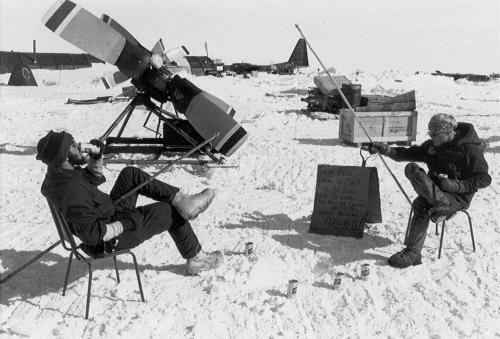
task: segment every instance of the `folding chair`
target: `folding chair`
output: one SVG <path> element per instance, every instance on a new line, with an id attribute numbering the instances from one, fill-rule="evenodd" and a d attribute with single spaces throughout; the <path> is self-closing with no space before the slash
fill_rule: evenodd
<path id="1" fill-rule="evenodd" d="M 63 297 L 65 294 L 73 256 L 75 256 L 79 261 L 87 264 L 89 271 L 87 295 L 86 304 L 85 319 L 88 319 L 91 293 L 92 279 L 92 263 L 98 260 L 113 257 L 114 264 L 117 278 L 117 283 L 120 283 L 119 273 L 117 265 L 116 256 L 123 254 L 130 254 L 133 259 L 140 293 L 142 302 L 145 302 L 140 276 L 135 255 L 129 250 L 114 251 L 114 252 L 97 257 L 90 257 L 84 253 L 81 248 L 81 244 L 77 245 L 68 225 L 61 211 L 54 203 L 54 202 L 47 198 L 48 204 L 62 244 L 65 250 L 70 251 L 70 255 L 65 276 L 64 285 L 62 293 Z"/>
<path id="2" fill-rule="evenodd" d="M 441 233 L 439 249 L 438 254 L 438 259 L 440 259 L 442 250 L 443 239 L 444 237 L 445 223 L 449 220 L 456 216 L 457 213 L 460 212 L 465 213 L 468 219 L 470 231 L 473 250 L 474 253 L 476 249 L 473 231 L 472 222 L 470 215 L 466 209 L 456 211 L 452 212 L 442 220 Z M 408 236 L 409 230 L 410 225 L 413 214 L 413 208 L 412 206 L 410 213 L 406 231 L 405 236 L 405 243 L 406 241 L 406 237 Z M 435 236 L 439 235 L 438 226 L 440 221 L 435 222 Z"/>

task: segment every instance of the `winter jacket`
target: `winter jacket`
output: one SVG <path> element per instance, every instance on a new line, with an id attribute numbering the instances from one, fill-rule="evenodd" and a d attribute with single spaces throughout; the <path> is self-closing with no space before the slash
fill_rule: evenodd
<path id="1" fill-rule="evenodd" d="M 103 237 L 106 232 L 106 224 L 118 220 L 122 223 L 124 230 L 132 230 L 136 228 L 137 223 L 141 222 L 142 218 L 139 212 L 135 209 L 128 211 L 117 211 L 110 196 L 100 191 L 97 186 L 105 182 L 105 177 L 96 175 L 86 168 L 77 167 L 73 170 L 69 169 L 57 168 L 49 166 L 44 180 L 41 189 L 42 194 L 53 201 L 61 210 L 72 232 L 76 236 L 84 243 L 91 246 L 103 246 Z"/>
<path id="2" fill-rule="evenodd" d="M 397 161 L 408 161 L 423 162 L 427 164 L 429 171 L 429 176 L 436 181 L 437 177 L 441 174 L 445 174 L 448 178 L 460 180 L 465 190 L 465 193 L 454 193 L 458 199 L 462 201 L 467 208 L 478 189 L 486 187 L 490 185 L 492 179 L 488 173 L 488 165 L 483 154 L 483 146 L 473 126 L 468 123 L 458 123 L 455 138 L 451 141 L 437 147 L 433 146 L 432 140 L 428 140 L 419 146 L 403 147 L 391 147 L 391 151 L 389 157 Z"/>

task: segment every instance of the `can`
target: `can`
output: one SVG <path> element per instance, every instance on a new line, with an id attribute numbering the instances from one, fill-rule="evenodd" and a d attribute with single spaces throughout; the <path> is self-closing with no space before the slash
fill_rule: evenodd
<path id="1" fill-rule="evenodd" d="M 336 290 L 340 290 L 341 287 L 342 277 L 344 274 L 340 272 L 337 272 L 335 275 L 334 281 L 333 284 L 333 289 Z"/>
<path id="2" fill-rule="evenodd" d="M 288 297 L 290 299 L 295 298 L 297 291 L 298 281 L 294 279 L 290 280 L 289 280 L 287 292 L 287 299 Z"/>
<path id="3" fill-rule="evenodd" d="M 245 256 L 249 256 L 253 254 L 253 242 L 247 242 L 245 245 Z"/>
<path id="4" fill-rule="evenodd" d="M 85 153 L 90 155 L 94 155 L 99 154 L 100 150 L 100 147 L 97 146 L 89 143 L 79 143 L 79 147 L 82 153 Z"/>
<path id="5" fill-rule="evenodd" d="M 369 272 L 369 264 L 366 263 L 361 265 L 361 279 L 365 281 L 368 280 Z"/>

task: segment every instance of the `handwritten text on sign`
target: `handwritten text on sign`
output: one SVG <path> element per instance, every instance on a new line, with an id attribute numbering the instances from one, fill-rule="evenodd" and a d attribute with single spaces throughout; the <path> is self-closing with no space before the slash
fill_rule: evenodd
<path id="1" fill-rule="evenodd" d="M 340 236 L 346 236 L 360 238 L 362 237 L 368 209 L 369 187 L 370 173 L 368 168 L 352 166 L 319 165 L 317 175 L 316 191 L 310 229 L 311 233 L 330 234 Z"/>

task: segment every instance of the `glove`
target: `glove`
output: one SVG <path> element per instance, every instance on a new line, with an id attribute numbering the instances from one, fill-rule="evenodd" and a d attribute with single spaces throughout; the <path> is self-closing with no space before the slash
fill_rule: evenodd
<path id="1" fill-rule="evenodd" d="M 437 184 L 440 189 L 445 192 L 454 193 L 465 193 L 466 189 L 464 184 L 462 180 L 455 179 L 451 179 L 444 177 L 438 177 L 438 181 Z"/>
<path id="2" fill-rule="evenodd" d="M 89 157 L 95 160 L 100 160 L 104 151 L 105 147 L 104 143 L 97 139 L 93 139 L 89 141 L 89 143 L 98 147 L 99 147 L 100 150 L 98 154 L 89 154 Z"/>
<path id="3" fill-rule="evenodd" d="M 79 245 L 81 250 L 87 255 L 90 257 L 95 258 L 103 257 L 105 254 L 109 254 L 113 252 L 118 241 L 118 238 L 114 238 L 109 241 L 104 241 L 95 246 L 89 245 L 82 243 Z"/>
<path id="4" fill-rule="evenodd" d="M 389 152 L 390 148 L 386 143 L 378 142 L 374 142 L 370 144 L 368 150 L 370 154 L 374 154 L 379 153 L 383 155 L 387 154 Z"/>
<path id="5" fill-rule="evenodd" d="M 123 225 L 120 221 L 116 221 L 105 225 L 107 226 L 106 227 L 106 231 L 104 237 L 103 235 L 103 240 L 106 242 L 116 237 L 121 234 L 124 230 Z"/>

